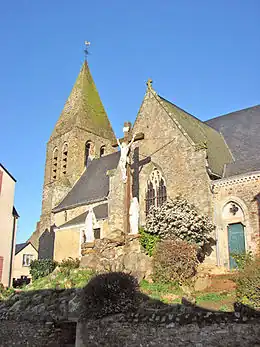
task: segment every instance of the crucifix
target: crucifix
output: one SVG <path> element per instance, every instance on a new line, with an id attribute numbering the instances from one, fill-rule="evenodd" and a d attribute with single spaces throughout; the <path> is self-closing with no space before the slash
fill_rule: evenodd
<path id="1" fill-rule="evenodd" d="M 131 197 L 131 147 L 134 142 L 140 140 L 144 139 L 144 134 L 142 133 L 135 134 L 131 137 L 131 123 L 125 121 L 123 131 L 125 136 L 121 139 L 117 139 L 117 143 L 112 145 L 115 147 L 120 146 L 121 154 L 119 164 L 121 170 L 123 183 L 125 188 L 124 207 L 124 232 L 125 236 L 130 233 L 130 228 L 129 213 Z"/>

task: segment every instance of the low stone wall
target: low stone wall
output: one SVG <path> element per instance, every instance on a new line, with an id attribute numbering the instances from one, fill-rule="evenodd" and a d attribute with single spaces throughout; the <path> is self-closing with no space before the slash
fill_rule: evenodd
<path id="1" fill-rule="evenodd" d="M 260 312 L 253 310 L 241 305 L 235 305 L 235 312 L 213 312 L 203 309 L 183 300 L 183 304 L 167 305 L 157 300 L 153 300 L 137 291 L 131 299 L 134 305 L 126 305 L 126 301 L 121 302 L 123 295 L 119 298 L 118 291 L 124 293 L 125 289 L 117 284 L 113 287 L 111 282 L 98 281 L 93 289 L 92 305 L 82 305 L 81 300 L 86 300 L 80 289 L 50 290 L 31 291 L 14 294 L 9 300 L 0 302 L 0 347 L 15 346 L 54 347 L 62 346 L 67 347 L 75 345 L 76 323 L 77 327 L 76 346 L 107 346 L 111 347 L 136 346 L 194 346 L 199 347 L 228 346 L 248 346 L 253 347 L 260 346 Z M 102 291 L 102 285 L 109 285 L 109 291 Z M 110 310 L 101 310 L 103 306 L 110 305 Z M 96 315 L 97 308 L 103 315 Z M 109 273 L 107 277 L 116 279 Z M 78 317 L 82 318 L 78 323 Z M 95 320 L 94 317 L 101 317 Z"/>
<path id="2" fill-rule="evenodd" d="M 17 346 L 48 347 L 75 346 L 76 322 L 78 317 L 79 297 L 79 290 L 72 289 L 64 290 L 53 290 L 45 290 L 22 292 L 12 295 L 8 300 L 0 302 L 0 347 Z"/>
<path id="3" fill-rule="evenodd" d="M 79 298 L 80 290 L 76 289 L 57 290 L 49 289 L 44 289 L 46 290 L 20 292 L 13 295 L 6 301 L 0 302 L 0 321 L 5 320 L 11 320 L 35 322 L 35 321 L 48 322 L 54 322 L 74 320 L 78 317 Z"/>
<path id="4" fill-rule="evenodd" d="M 52 322 L 36 322 L 22 321 L 2 320 L 0 323 L 0 347 L 19 346 L 46 347 L 70 347 L 75 346 L 76 330 L 76 323 L 71 322 L 56 324 Z"/>
<path id="5" fill-rule="evenodd" d="M 260 346 L 260 327 L 259 322 L 254 321 L 245 324 L 232 322 L 213 323 L 209 325 L 200 326 L 196 323 L 185 325 L 176 325 L 175 323 L 163 324 L 148 322 L 133 323 L 125 320 L 123 316 L 118 315 L 104 318 L 98 321 L 91 321 L 84 323 L 78 323 L 77 330 L 77 334 L 76 347 L 95 346 L 120 347 L 129 346 L 134 347 L 147 346 L 162 346 L 166 347 L 171 346 L 182 347 L 186 347 L 190 346 L 194 347 L 239 347 L 255 347 Z"/>

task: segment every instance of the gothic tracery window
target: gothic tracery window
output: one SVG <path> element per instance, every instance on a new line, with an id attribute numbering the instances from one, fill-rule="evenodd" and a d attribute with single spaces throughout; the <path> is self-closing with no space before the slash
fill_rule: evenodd
<path id="1" fill-rule="evenodd" d="M 57 175 L 58 159 L 58 150 L 56 147 L 53 152 L 52 165 L 52 176 L 53 180 L 56 180 L 57 179 Z"/>
<path id="2" fill-rule="evenodd" d="M 65 175 L 67 172 L 68 155 L 68 145 L 66 144 L 64 144 L 62 154 L 62 173 Z"/>
<path id="3" fill-rule="evenodd" d="M 163 178 L 161 173 L 158 169 L 154 169 L 151 174 L 147 183 L 146 196 L 146 213 L 147 215 L 149 211 L 151 207 L 151 206 L 160 207 L 167 199 L 167 192 L 164 178 Z"/>

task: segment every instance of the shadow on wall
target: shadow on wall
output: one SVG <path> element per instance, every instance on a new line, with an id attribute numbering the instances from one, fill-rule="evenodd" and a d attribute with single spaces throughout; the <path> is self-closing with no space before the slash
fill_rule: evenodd
<path id="1" fill-rule="evenodd" d="M 210 311 L 194 305 L 185 300 L 180 304 L 169 305 L 157 300 L 152 299 L 139 291 L 137 279 L 127 274 L 117 273 L 107 273 L 93 277 L 83 290 L 74 289 L 49 289 L 33 291 L 22 291 L 13 295 L 7 300 L 0 303 L 0 345 L 4 347 L 14 345 L 27 345 L 37 347 L 47 347 L 74 346 L 76 341 L 76 347 L 91 346 L 101 346 L 114 347 L 131 346 L 136 347 L 141 345 L 146 346 L 195 346 L 189 343 L 191 338 L 202 346 L 253 346 L 260 342 L 259 338 L 260 334 L 259 312 L 242 305 L 234 305 L 235 312 L 226 312 Z M 79 323 L 76 334 L 76 323 L 80 317 Z M 215 342 L 215 337 L 219 340 L 219 344 Z M 222 344 L 222 337 L 227 343 Z M 209 343 L 208 338 L 214 343 Z M 203 335 L 201 329 L 205 330 Z"/>
<path id="2" fill-rule="evenodd" d="M 54 253 L 54 246 L 55 238 L 54 225 L 52 225 L 50 232 L 47 228 L 40 237 L 39 240 L 39 246 L 38 255 L 38 259 L 53 259 Z"/>

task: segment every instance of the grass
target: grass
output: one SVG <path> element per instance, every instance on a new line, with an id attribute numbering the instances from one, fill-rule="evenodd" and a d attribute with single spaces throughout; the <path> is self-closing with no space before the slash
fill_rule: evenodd
<path id="1" fill-rule="evenodd" d="M 47 276 L 36 280 L 31 284 L 25 287 L 24 290 L 28 290 L 51 289 L 65 289 L 72 288 L 77 287 L 75 288 L 80 288 L 86 285 L 89 280 L 94 274 L 93 272 L 87 269 L 83 268 L 79 268 L 77 269 L 73 269 L 69 271 L 66 268 L 66 271 L 60 270 L 62 271 L 55 271 Z"/>
<path id="2" fill-rule="evenodd" d="M 91 277 L 96 273 L 86 268 L 71 269 L 63 268 L 61 269 L 55 269 L 54 272 L 43 278 L 39 278 L 29 285 L 21 289 L 22 291 L 48 289 L 59 289 L 80 288 L 86 285 Z M 171 283 L 151 283 L 143 279 L 140 284 L 140 291 L 154 299 L 157 299 L 169 304 L 180 303 L 184 294 L 179 285 L 173 282 Z M 231 311 L 233 308 L 233 303 L 235 300 L 235 291 L 223 293 L 215 292 L 192 293 L 196 299 L 197 306 L 198 305 L 205 308 L 223 311 Z"/>

